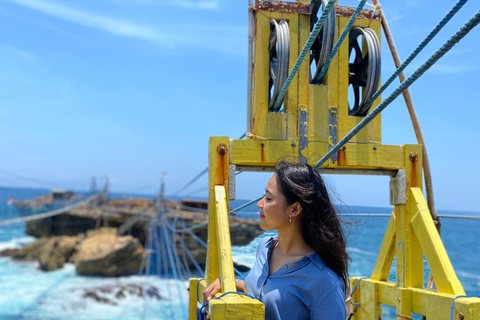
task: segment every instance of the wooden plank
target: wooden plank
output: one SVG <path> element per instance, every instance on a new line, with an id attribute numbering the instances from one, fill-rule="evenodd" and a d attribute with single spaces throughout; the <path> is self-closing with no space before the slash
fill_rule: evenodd
<path id="1" fill-rule="evenodd" d="M 220 276 L 219 256 L 216 220 L 215 187 L 217 185 L 224 185 L 227 193 L 228 193 L 229 171 L 229 150 L 230 146 L 228 137 L 211 137 L 209 143 L 209 216 L 207 248 L 206 270 L 205 274 L 208 284 Z"/>
<path id="2" fill-rule="evenodd" d="M 298 141 L 298 125 L 299 85 L 304 85 L 300 81 L 305 80 L 298 78 L 304 74 L 300 72 L 304 66 L 305 62 L 300 68 L 298 73 L 292 80 L 284 99 L 284 112 L 287 116 L 286 120 L 288 127 L 286 132 L 288 139 Z M 299 15 L 291 13 L 287 18 L 289 26 L 290 36 L 290 46 L 289 73 L 295 64 L 296 60 L 300 53 L 301 48 L 303 48 L 304 42 L 300 45 L 300 37 L 303 29 L 299 29 Z M 306 29 L 302 32 L 305 33 Z"/>
<path id="3" fill-rule="evenodd" d="M 309 91 L 308 126 L 308 142 L 328 142 L 329 134 L 328 105 L 328 86 L 324 85 L 310 85 Z"/>
<path id="4" fill-rule="evenodd" d="M 424 252 L 432 273 L 434 277 L 438 292 L 457 295 L 464 295 L 465 293 L 461 284 L 457 277 L 432 219 L 427 205 L 419 188 L 410 188 L 407 198 L 410 209 L 414 214 L 411 220 L 411 224 L 414 231 Z"/>
<path id="5" fill-rule="evenodd" d="M 270 19 L 263 11 L 262 14 L 256 14 L 256 21 L 255 47 L 254 64 L 253 80 L 255 88 L 253 92 L 252 107 L 253 122 L 252 129 L 252 134 L 266 138 L 268 133 L 268 124 L 267 120 L 268 108 L 268 97 L 269 53 L 268 49 L 270 30 Z"/>
<path id="6" fill-rule="evenodd" d="M 378 287 L 376 283 L 365 281 L 362 280 L 359 285 L 360 287 L 360 307 L 358 311 L 360 314 L 360 319 L 381 319 L 382 315 L 381 309 L 381 305 L 379 304 Z"/>
<path id="7" fill-rule="evenodd" d="M 289 118 L 289 114 L 283 113 L 275 113 L 269 112 L 267 115 L 268 131 L 267 136 L 269 140 L 286 140 L 287 122 L 287 118 Z"/>
<path id="8" fill-rule="evenodd" d="M 425 315 L 427 319 L 444 320 L 451 320 L 451 307 L 455 297 L 455 295 L 446 294 L 428 290 L 412 288 L 412 311 L 418 314 Z M 454 307 L 454 315 L 453 319 L 459 319 L 459 313 L 462 312 L 464 316 L 463 320 L 469 320 L 480 319 L 480 298 L 476 297 L 471 298 L 459 298 L 455 300 Z"/>
<path id="9" fill-rule="evenodd" d="M 245 140 L 231 140 L 231 150 L 232 150 L 230 162 L 235 165 L 266 166 L 274 166 L 276 162 L 288 156 L 288 160 L 294 162 L 298 159 L 298 148 L 297 143 L 289 141 L 246 140 Z"/>
<path id="10" fill-rule="evenodd" d="M 198 282 L 203 279 L 197 278 L 190 278 L 189 281 L 189 319 L 196 319 L 197 317 L 197 301 L 199 301 L 197 295 L 197 288 Z"/>
<path id="11" fill-rule="evenodd" d="M 397 268 L 397 287 L 423 287 L 423 255 L 421 247 L 415 234 L 412 229 L 410 222 L 411 216 L 411 211 L 408 206 L 408 199 L 406 205 L 400 204 L 395 206 L 396 218 L 397 222 L 396 227 L 396 234 L 397 250 L 396 254 Z M 422 170 L 421 161 L 421 146 L 415 145 L 404 145 L 402 149 L 403 153 L 403 160 L 405 168 L 405 186 L 407 190 L 411 187 L 421 186 L 421 174 Z"/>
<path id="12" fill-rule="evenodd" d="M 224 186 L 218 185 L 215 187 L 216 217 L 217 241 L 219 257 L 220 275 L 222 292 L 236 291 L 233 262 L 232 258 L 230 234 L 229 229 L 227 200 Z"/>
<path id="13" fill-rule="evenodd" d="M 231 140 L 231 164 L 250 166 L 273 166 L 278 160 L 285 159 L 289 161 L 296 162 L 298 158 L 298 143 L 294 141 L 243 140 Z M 368 169 L 391 170 L 397 170 L 404 167 L 402 146 L 375 145 L 347 143 L 344 150 L 339 151 L 339 164 L 330 168 L 349 169 Z M 308 155 L 308 163 L 314 165 L 328 150 L 328 144 L 325 142 L 313 142 L 309 141 L 308 148 L 304 150 Z M 412 148 L 421 150 L 421 146 L 412 146 Z M 326 163 L 321 167 L 327 167 Z"/>
<path id="14" fill-rule="evenodd" d="M 405 317 L 411 317 L 412 313 L 412 293 L 410 289 L 408 288 L 397 288 L 397 302 L 396 306 L 397 310 L 397 319 L 399 315 Z"/>
<path id="15" fill-rule="evenodd" d="M 376 263 L 370 278 L 374 280 L 382 280 L 386 281 L 389 275 L 391 266 L 395 255 L 395 228 L 396 222 L 394 213 L 392 213 L 384 237 Z"/>

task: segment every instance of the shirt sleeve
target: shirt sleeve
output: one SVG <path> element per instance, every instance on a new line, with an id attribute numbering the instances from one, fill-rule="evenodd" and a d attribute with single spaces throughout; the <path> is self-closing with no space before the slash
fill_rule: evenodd
<path id="1" fill-rule="evenodd" d="M 347 315 L 346 312 L 345 300 L 345 296 L 342 290 L 338 287 L 333 286 L 325 292 L 315 304 L 312 308 L 310 312 L 310 319 L 313 320 L 345 320 Z"/>

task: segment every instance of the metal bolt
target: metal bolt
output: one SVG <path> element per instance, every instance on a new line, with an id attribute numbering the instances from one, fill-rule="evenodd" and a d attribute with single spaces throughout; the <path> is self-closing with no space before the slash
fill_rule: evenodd
<path id="1" fill-rule="evenodd" d="M 415 153 L 411 153 L 409 156 L 410 161 L 415 162 L 418 160 L 418 155 Z"/>
<path id="2" fill-rule="evenodd" d="M 291 147 L 295 147 L 296 146 L 294 141 L 293 143 L 292 141 Z"/>
<path id="3" fill-rule="evenodd" d="M 262 149 L 264 147 L 264 143 L 261 143 L 260 147 L 261 146 Z"/>
<path id="4" fill-rule="evenodd" d="M 376 150 L 378 149 L 375 147 L 373 147 L 374 152 Z"/>
<path id="5" fill-rule="evenodd" d="M 459 320 L 464 320 L 464 316 L 463 312 L 460 312 L 459 315 Z"/>
<path id="6" fill-rule="evenodd" d="M 345 145 L 343 148 L 342 146 L 342 150 L 346 150 L 346 149 Z"/>
<path id="7" fill-rule="evenodd" d="M 225 145 L 226 144 L 220 144 L 219 146 L 218 144 L 217 151 L 220 155 L 225 155 L 227 153 L 227 149 Z"/>

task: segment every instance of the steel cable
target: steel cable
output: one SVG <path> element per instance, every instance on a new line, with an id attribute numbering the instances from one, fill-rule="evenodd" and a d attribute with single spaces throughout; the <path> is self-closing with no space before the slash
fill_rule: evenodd
<path id="1" fill-rule="evenodd" d="M 298 71 L 300 66 L 305 58 L 305 57 L 310 50 L 314 42 L 320 31 L 323 26 L 328 14 L 333 7 L 336 1 L 334 0 L 329 0 L 319 20 L 318 20 L 309 36 L 309 37 L 295 63 L 291 71 L 280 92 L 275 101 L 273 108 L 278 110 L 289 86 L 294 78 Z"/>
<path id="2" fill-rule="evenodd" d="M 402 64 L 390 77 L 372 97 L 365 104 L 358 112 L 359 115 L 364 115 L 366 113 L 373 103 L 394 80 L 410 63 L 428 44 L 438 33 L 451 19 L 462 7 L 468 0 L 460 0 L 445 16 L 435 27 Z"/>
<path id="3" fill-rule="evenodd" d="M 318 161 L 313 167 L 317 169 L 362 129 L 382 111 L 407 88 L 414 82 L 437 61 L 444 55 L 470 31 L 480 22 L 480 11 L 478 11 L 462 28 L 443 44 L 441 48 L 439 49 L 409 77 L 385 100 L 374 109 L 361 121 L 343 138 Z"/>

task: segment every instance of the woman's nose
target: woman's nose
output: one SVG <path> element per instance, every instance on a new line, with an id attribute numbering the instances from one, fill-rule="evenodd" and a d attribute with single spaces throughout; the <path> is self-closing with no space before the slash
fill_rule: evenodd
<path id="1" fill-rule="evenodd" d="M 260 209 L 262 209 L 263 208 L 263 204 L 265 197 L 264 197 L 257 203 L 257 207 Z"/>

